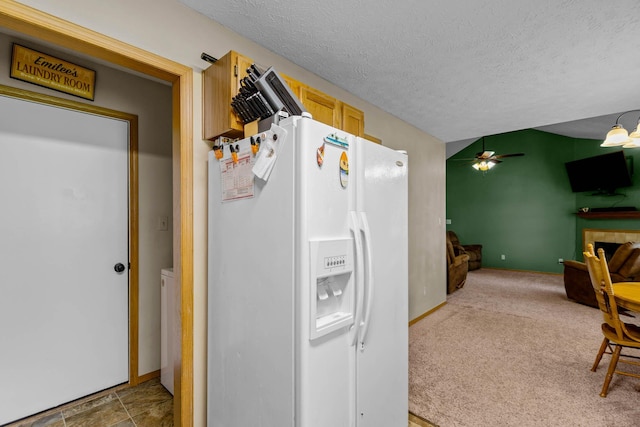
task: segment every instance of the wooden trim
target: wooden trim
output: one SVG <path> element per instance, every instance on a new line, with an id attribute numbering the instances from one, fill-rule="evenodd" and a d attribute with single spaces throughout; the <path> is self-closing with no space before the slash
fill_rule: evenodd
<path id="1" fill-rule="evenodd" d="M 551 272 L 537 271 L 533 270 L 515 269 L 506 268 L 492 267 L 482 267 L 482 269 L 490 270 L 509 271 L 513 272 L 530 273 L 540 274 L 553 275 L 560 276 L 564 274 L 564 273 Z"/>
<path id="2" fill-rule="evenodd" d="M 140 376 L 138 378 L 138 384 L 143 383 L 161 376 L 161 370 L 156 370 Z"/>
<path id="3" fill-rule="evenodd" d="M 409 322 L 409 326 L 411 326 L 431 314 L 438 310 L 447 304 L 447 302 L 445 301 L 430 310 L 415 318 Z"/>
<path id="4" fill-rule="evenodd" d="M 635 219 L 640 218 L 640 211 L 610 211 L 608 212 L 578 212 L 577 216 L 587 219 Z"/>
<path id="5" fill-rule="evenodd" d="M 173 242 L 181 262 L 173 267 L 180 271 L 179 280 L 181 298 L 182 340 L 181 352 L 182 358 L 178 370 L 180 385 L 180 397 L 174 405 L 179 409 L 174 412 L 174 425 L 188 427 L 193 426 L 193 215 L 193 150 L 192 146 L 193 124 L 192 98 L 193 94 L 193 70 L 183 65 L 119 41 L 11 0 L 3 0 L 0 4 L 0 27 L 9 29 L 48 42 L 169 82 L 173 83 L 173 131 L 174 147 L 178 147 L 180 160 L 179 183 L 179 202 L 180 218 L 178 226 L 180 237 L 179 243 Z"/>
<path id="6" fill-rule="evenodd" d="M 178 417 L 181 427 L 193 427 L 193 152 L 191 142 L 193 137 L 192 106 L 193 85 L 191 72 L 182 76 L 179 82 L 173 84 L 174 109 L 173 120 L 174 133 L 179 132 L 181 142 L 179 159 L 180 181 L 179 197 L 180 229 L 180 241 L 179 252 L 180 256 L 179 273 L 181 288 L 180 296 L 181 304 L 181 359 L 179 363 L 179 371 L 173 375 L 179 377 L 179 398 L 174 400 L 174 423 Z"/>
<path id="7" fill-rule="evenodd" d="M 80 102 L 65 99 L 8 86 L 0 85 L 0 91 L 1 95 L 86 113 L 123 120 L 129 122 L 129 139 L 128 143 L 129 159 L 129 175 L 128 179 L 129 187 L 128 201 L 129 211 L 128 227 L 129 231 L 129 260 L 130 264 L 129 275 L 129 313 L 128 317 L 129 323 L 129 384 L 134 385 L 139 384 L 138 371 L 138 364 L 139 350 L 138 335 L 139 315 L 138 308 L 139 286 L 139 219 L 138 208 L 139 204 L 138 181 L 138 116 L 114 110 Z"/>
<path id="8" fill-rule="evenodd" d="M 139 179 L 138 156 L 138 117 L 134 115 L 132 120 L 129 120 L 130 159 L 129 164 L 129 189 L 130 211 L 129 215 L 130 227 L 130 268 L 129 272 L 130 282 L 129 304 L 130 316 L 129 332 L 130 346 L 130 363 L 129 368 L 130 378 L 129 382 L 133 386 L 140 383 L 140 379 L 138 375 L 139 361 Z"/>
<path id="9" fill-rule="evenodd" d="M 11 97 L 23 99 L 30 101 L 84 112 L 92 114 L 120 119 L 127 121 L 135 121 L 137 130 L 137 116 L 135 115 L 86 103 L 52 96 L 47 94 L 39 93 L 4 85 L 0 85 L 0 94 Z M 136 148 L 137 146 L 137 134 L 136 136 Z"/>
<path id="10" fill-rule="evenodd" d="M 172 82 L 179 78 L 188 67 L 122 42 L 33 8 L 21 4 L 13 0 L 3 0 L 0 5 L 0 26 L 69 48 L 92 57 L 98 58 L 159 79 Z"/>
<path id="11" fill-rule="evenodd" d="M 409 414 L 408 419 L 410 423 L 410 426 L 415 425 L 421 427 L 432 427 L 434 424 L 419 416 L 409 411 Z"/>

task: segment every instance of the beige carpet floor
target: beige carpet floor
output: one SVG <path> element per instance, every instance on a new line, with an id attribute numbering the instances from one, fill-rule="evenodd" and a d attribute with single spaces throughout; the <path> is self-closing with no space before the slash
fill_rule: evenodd
<path id="1" fill-rule="evenodd" d="M 640 379 L 618 375 L 614 376 L 607 399 L 599 396 L 609 359 L 606 355 L 595 373 L 590 369 L 602 339 L 600 329 L 601 315 L 599 310 L 568 301 L 564 291 L 562 276 L 486 269 L 469 272 L 465 287 L 449 296 L 446 305 L 410 327 L 410 411 L 442 427 L 465 426 L 640 426 Z"/>

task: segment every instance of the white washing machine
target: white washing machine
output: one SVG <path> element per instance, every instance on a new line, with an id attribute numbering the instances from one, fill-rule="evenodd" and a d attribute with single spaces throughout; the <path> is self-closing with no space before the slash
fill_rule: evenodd
<path id="1" fill-rule="evenodd" d="M 175 317 L 175 290 L 174 283 L 173 268 L 161 269 L 161 383 L 173 396 L 174 392 L 174 356 L 175 352 L 174 339 Z"/>

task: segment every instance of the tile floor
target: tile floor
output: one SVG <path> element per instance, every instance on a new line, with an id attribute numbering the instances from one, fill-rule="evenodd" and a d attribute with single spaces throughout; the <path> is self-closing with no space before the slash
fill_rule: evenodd
<path id="1" fill-rule="evenodd" d="M 20 421 L 6 425 L 5 427 L 173 427 L 173 399 L 170 393 L 160 384 L 159 379 L 154 379 L 133 387 L 122 386 L 107 390 Z M 438 427 L 410 413 L 409 412 L 408 427 Z"/>
<path id="2" fill-rule="evenodd" d="M 166 427 L 173 427 L 173 399 L 171 394 L 162 386 L 158 377 L 134 387 L 122 386 L 107 390 L 60 407 L 14 423 L 6 425 L 5 427 Z"/>

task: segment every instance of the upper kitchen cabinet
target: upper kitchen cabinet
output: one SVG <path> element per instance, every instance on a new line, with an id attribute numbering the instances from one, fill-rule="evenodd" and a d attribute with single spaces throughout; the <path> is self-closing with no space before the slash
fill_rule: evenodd
<path id="1" fill-rule="evenodd" d="M 253 60 L 234 51 L 230 51 L 226 55 L 219 59 L 203 72 L 203 138 L 209 140 L 213 140 L 221 136 L 236 138 L 244 137 L 244 123 L 235 113 L 231 105 L 232 100 L 239 92 L 241 85 L 241 81 L 247 74 L 247 70 L 252 65 Z M 363 112 L 339 100 L 288 76 L 278 73 L 291 89 L 314 119 L 357 136 L 364 136 L 364 116 Z"/>
<path id="2" fill-rule="evenodd" d="M 247 75 L 247 70 L 253 62 L 250 58 L 245 57 L 234 51 L 230 51 L 203 72 L 203 97 L 204 101 L 203 110 L 203 125 L 204 139 L 214 139 L 220 136 L 225 136 L 233 138 L 243 137 L 244 124 L 233 110 L 230 104 L 233 97 L 237 95 L 240 87 L 240 80 Z"/>
<path id="3" fill-rule="evenodd" d="M 303 105 L 315 120 L 343 130 L 357 136 L 364 136 L 364 113 L 360 110 L 345 103 L 318 90 L 302 84 L 300 84 L 300 99 Z"/>
<path id="4" fill-rule="evenodd" d="M 302 85 L 300 93 L 301 93 L 300 99 L 303 105 L 315 120 L 340 129 L 341 127 L 340 103 L 337 99 L 332 97 L 306 85 Z"/>
<path id="5" fill-rule="evenodd" d="M 356 108 L 344 103 L 341 103 L 341 129 L 351 134 L 358 136 L 364 136 L 364 113 Z"/>
<path id="6" fill-rule="evenodd" d="M 296 96 L 299 100 L 301 96 L 300 92 L 301 88 L 301 83 L 298 81 L 286 75 L 282 74 L 279 73 L 280 76 L 285 82 L 289 87 L 295 96 Z"/>
<path id="7" fill-rule="evenodd" d="M 382 140 L 378 138 L 371 135 L 365 134 L 364 133 L 363 138 L 367 140 L 381 145 L 382 144 Z"/>

